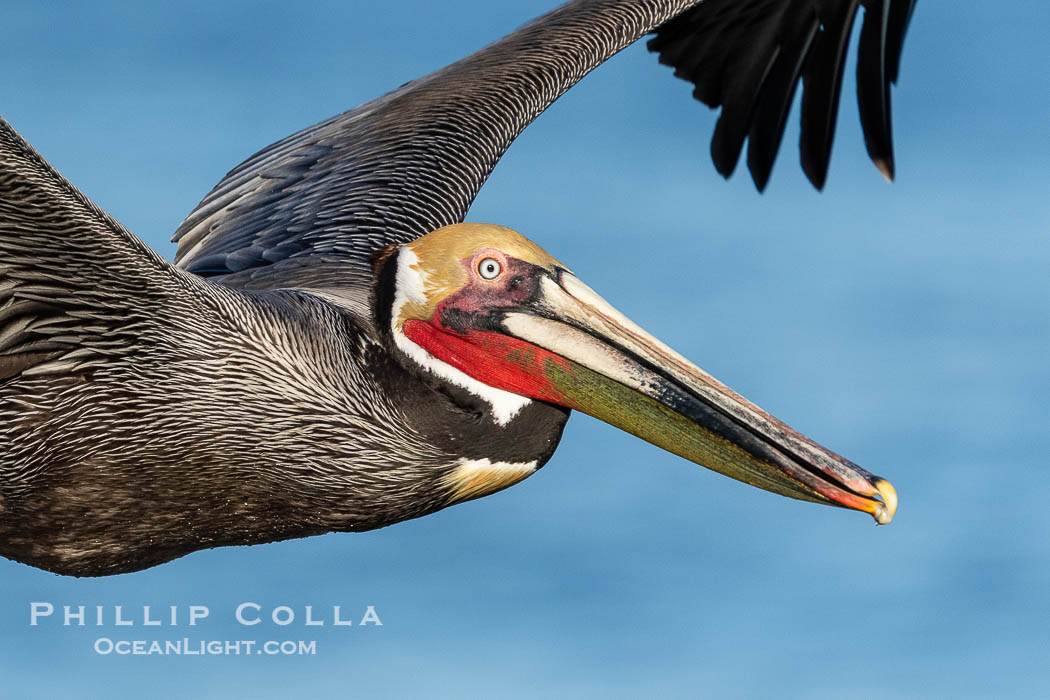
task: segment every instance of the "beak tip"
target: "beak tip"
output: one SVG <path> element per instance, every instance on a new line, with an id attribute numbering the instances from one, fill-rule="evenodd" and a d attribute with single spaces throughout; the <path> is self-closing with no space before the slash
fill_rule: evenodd
<path id="1" fill-rule="evenodd" d="M 895 489 L 890 482 L 880 478 L 876 478 L 872 483 L 878 492 L 883 502 L 876 510 L 873 515 L 878 525 L 887 525 L 893 520 L 898 506 L 898 497 Z"/>

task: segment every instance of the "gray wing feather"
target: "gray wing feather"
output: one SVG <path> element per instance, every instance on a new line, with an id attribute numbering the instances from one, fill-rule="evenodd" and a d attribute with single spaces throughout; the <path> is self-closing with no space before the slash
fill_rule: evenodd
<path id="1" fill-rule="evenodd" d="M 590 70 L 668 18 L 695 4 L 695 0 L 657 1 L 606 0 L 570 3 L 536 20 L 507 37 L 458 62 L 369 103 L 300 132 L 257 153 L 228 174 L 175 232 L 177 265 L 198 274 L 215 277 L 238 272 L 237 285 L 270 286 L 268 266 L 280 260 L 309 255 L 338 255 L 362 274 L 371 274 L 367 263 L 374 250 L 390 244 L 406 242 L 435 229 L 461 220 L 494 165 L 520 131 Z"/>
<path id="2" fill-rule="evenodd" d="M 695 86 L 694 97 L 723 111 L 711 145 L 717 169 L 728 177 L 737 162 L 745 138 L 749 139 L 749 167 L 760 190 L 768 180 L 797 83 L 805 79 L 802 154 L 805 170 L 818 188 L 823 185 L 833 133 L 846 39 L 859 3 L 880 18 L 867 33 L 861 100 L 862 120 L 871 155 L 884 170 L 893 166 L 889 134 L 888 81 L 895 80 L 900 47 L 914 0 L 577 0 L 554 10 L 473 55 L 384 96 L 293 135 L 257 153 L 229 173 L 176 230 L 178 267 L 235 286 L 261 288 L 297 286 L 298 276 L 310 274 L 309 285 L 321 289 L 352 277 L 358 289 L 370 279 L 370 257 L 381 247 L 405 242 L 461 219 L 502 154 L 529 123 L 588 72 L 648 32 L 656 32 L 648 48 Z M 309 273 L 312 262 L 325 264 Z"/>
<path id="3" fill-rule="evenodd" d="M 0 118 L 0 385 L 12 377 L 76 372 L 126 352 L 131 340 L 143 333 L 158 310 L 183 302 L 189 289 L 205 286 L 205 282 L 177 270 L 76 189 Z"/>

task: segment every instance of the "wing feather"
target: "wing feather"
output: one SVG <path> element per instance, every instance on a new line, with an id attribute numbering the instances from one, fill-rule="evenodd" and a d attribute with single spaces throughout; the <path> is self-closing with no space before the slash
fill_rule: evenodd
<path id="1" fill-rule="evenodd" d="M 65 371 L 119 351 L 120 341 L 109 332 L 114 325 L 124 322 L 130 301 L 175 288 L 172 279 L 183 275 L 79 192 L 30 147 L 5 120 L 0 117 L 0 383 L 17 376 L 52 371 Z"/>
<path id="2" fill-rule="evenodd" d="M 483 183 L 508 146 L 531 121 L 588 72 L 646 33 L 656 33 L 648 46 L 681 77 L 693 83 L 695 98 L 722 111 L 710 146 L 715 167 L 726 177 L 733 171 L 747 139 L 749 168 L 759 190 L 767 184 L 797 84 L 804 83 L 801 153 L 803 169 L 819 189 L 826 177 L 850 28 L 861 0 L 574 0 L 461 61 L 267 147 L 237 166 L 211 191 L 175 232 L 177 266 L 226 284 L 262 288 L 294 284 L 297 274 L 307 274 L 306 260 L 325 259 L 325 273 L 310 275 L 315 286 L 342 267 L 343 273 L 367 278 L 374 252 L 462 220 Z M 863 49 L 862 121 L 873 159 L 892 164 L 887 81 L 896 77 L 901 41 L 913 3 L 909 0 L 864 0 L 869 15 L 881 7 L 883 21 L 871 23 Z M 276 265 L 298 259 L 297 265 Z"/>

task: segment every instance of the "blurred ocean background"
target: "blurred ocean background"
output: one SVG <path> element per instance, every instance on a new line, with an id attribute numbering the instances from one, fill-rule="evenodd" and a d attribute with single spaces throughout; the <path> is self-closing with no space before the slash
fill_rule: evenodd
<path id="1" fill-rule="evenodd" d="M 1038 698 L 1050 695 L 1050 513 L 1047 509 L 1050 397 L 1050 10 L 1044 2 L 919 3 L 906 41 L 900 84 L 893 92 L 898 180 L 889 186 L 867 160 L 856 114 L 852 75 L 846 83 L 826 192 L 813 192 L 798 167 L 796 109 L 766 195 L 757 195 L 743 167 L 726 183 L 711 166 L 707 147 L 717 115 L 690 98 L 690 88 L 637 44 L 594 72 L 527 129 L 501 162 L 467 218 L 513 226 L 538 242 L 633 319 L 767 410 L 896 485 L 902 501 L 894 524 L 876 528 L 868 516 L 784 499 L 723 478 L 582 415 L 573 416 L 556 457 L 538 475 L 500 494 L 380 531 L 202 552 L 139 574 L 80 581 L 0 560 L 0 694 L 9 697 L 533 697 Z M 256 149 L 462 57 L 550 8 L 553 0 L 370 3 L 326 2 L 45 3 L 7 0 L 0 29 L 0 113 L 72 182 L 166 256 L 177 224 L 224 173 Z M 182 638 L 316 640 L 317 654 L 305 656 L 123 656 L 93 652 L 94 640 Z M 31 601 L 123 608 L 141 621 L 141 606 L 208 605 L 212 615 L 198 628 L 28 625 Z M 232 610 L 243 601 L 294 608 L 300 620 L 289 626 L 236 624 Z M 333 604 L 356 622 L 371 604 L 383 626 L 331 627 Z M 307 604 L 330 623 L 321 628 L 300 625 Z"/>

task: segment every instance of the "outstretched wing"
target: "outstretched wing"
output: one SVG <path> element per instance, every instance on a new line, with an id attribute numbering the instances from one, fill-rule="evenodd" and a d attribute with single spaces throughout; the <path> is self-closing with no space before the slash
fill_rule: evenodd
<path id="1" fill-rule="evenodd" d="M 857 12 L 863 4 L 865 13 L 858 51 L 858 102 L 867 151 L 881 172 L 890 180 L 894 172 L 889 85 L 896 82 L 904 36 L 915 4 L 914 0 L 710 0 L 660 26 L 647 48 L 659 53 L 660 61 L 675 68 L 675 75 L 695 84 L 694 97 L 713 108 L 722 107 L 710 148 L 715 167 L 726 178 L 734 171 L 746 136 L 748 140 L 748 167 L 759 190 L 766 186 L 800 77 L 804 86 L 800 147 L 802 167 L 815 187 L 822 188 L 827 175 L 848 42 Z"/>
<path id="2" fill-rule="evenodd" d="M 871 157 L 888 177 L 893 169 L 888 86 L 896 77 L 900 47 L 914 0 L 641 0 L 575 0 L 543 16 L 475 54 L 371 102 L 302 131 L 264 149 L 228 173 L 175 232 L 177 266 L 234 286 L 259 287 L 349 285 L 370 279 L 369 257 L 382 246 L 406 242 L 437 228 L 461 221 L 489 173 L 518 134 L 538 115 L 592 69 L 645 34 L 656 31 L 649 45 L 678 75 L 694 83 L 696 98 L 722 111 L 711 146 L 715 166 L 728 177 L 748 137 L 748 164 L 759 189 L 766 185 L 797 83 L 804 82 L 802 164 L 815 186 L 822 187 L 827 171 L 847 43 L 858 5 L 866 7 L 858 67 L 861 119 Z"/>
<path id="3" fill-rule="evenodd" d="M 79 192 L 14 131 L 7 122 L 0 117 L 0 388 L 8 379 L 53 374 L 74 374 L 123 354 L 151 327 L 152 319 L 187 295 L 187 289 L 211 286 L 175 268 Z"/>

